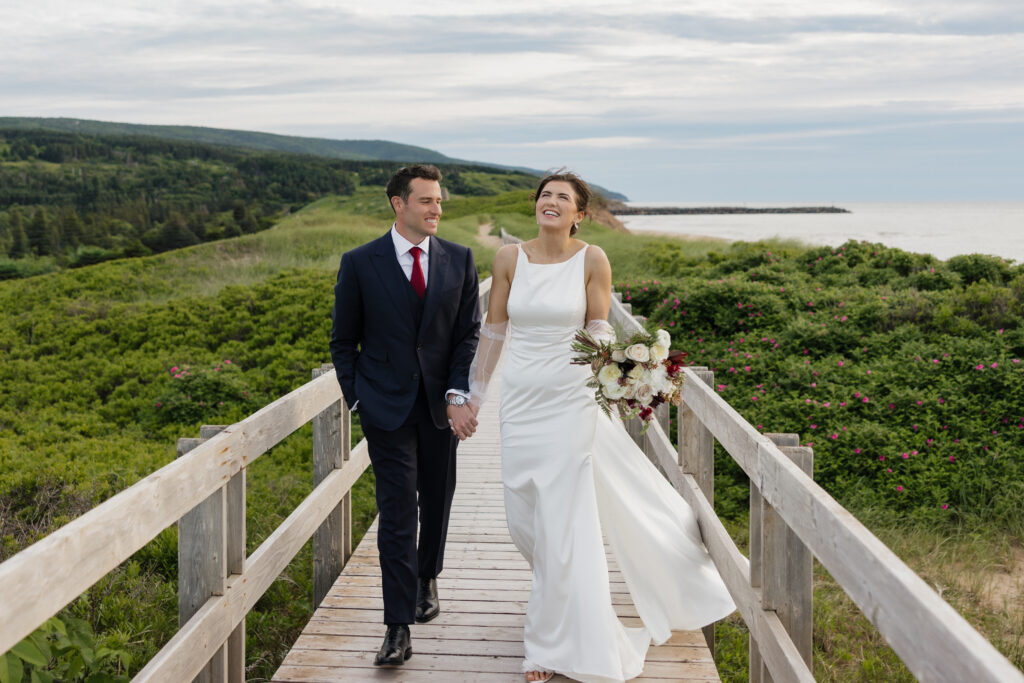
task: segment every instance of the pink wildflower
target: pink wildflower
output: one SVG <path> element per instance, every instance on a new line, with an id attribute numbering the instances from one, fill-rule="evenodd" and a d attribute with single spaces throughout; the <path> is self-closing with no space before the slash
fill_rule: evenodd
<path id="1" fill-rule="evenodd" d="M 898 492 L 902 492 L 904 489 L 905 488 L 901 485 L 897 485 L 896 489 Z"/>

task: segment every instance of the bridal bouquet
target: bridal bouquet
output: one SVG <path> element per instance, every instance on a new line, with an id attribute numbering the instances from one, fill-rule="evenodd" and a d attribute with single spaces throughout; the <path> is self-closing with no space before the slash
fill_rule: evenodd
<path id="1" fill-rule="evenodd" d="M 660 329 L 653 335 L 645 331 L 637 332 L 622 341 L 609 341 L 597 340 L 586 330 L 578 331 L 572 343 L 572 349 L 576 354 L 570 363 L 590 366 L 594 374 L 586 385 L 595 389 L 595 400 L 606 414 L 610 414 L 612 405 L 617 406 L 623 419 L 638 417 L 645 423 L 643 432 L 649 427 L 655 408 L 663 403 L 672 402 L 678 403 L 683 382 L 683 360 L 687 354 L 681 351 L 670 351 L 671 338 L 667 331 Z"/>

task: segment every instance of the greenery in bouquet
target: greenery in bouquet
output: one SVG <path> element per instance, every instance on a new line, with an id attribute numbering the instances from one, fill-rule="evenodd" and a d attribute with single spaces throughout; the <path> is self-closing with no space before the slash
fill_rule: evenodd
<path id="1" fill-rule="evenodd" d="M 609 416 L 614 405 L 623 419 L 640 418 L 644 423 L 643 432 L 649 427 L 655 408 L 664 403 L 678 403 L 683 382 L 683 360 L 687 354 L 681 351 L 670 351 L 671 337 L 666 330 L 660 329 L 653 333 L 638 331 L 619 341 L 598 340 L 586 330 L 578 330 L 570 347 L 576 353 L 570 363 L 590 366 L 593 373 L 587 385 L 595 390 L 595 400 L 604 412 Z"/>

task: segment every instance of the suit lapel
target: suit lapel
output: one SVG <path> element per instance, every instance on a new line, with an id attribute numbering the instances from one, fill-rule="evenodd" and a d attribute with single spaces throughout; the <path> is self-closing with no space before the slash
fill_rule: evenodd
<path id="1" fill-rule="evenodd" d="M 446 281 L 449 274 L 449 267 L 450 255 L 438 239 L 431 237 L 427 286 L 425 294 L 423 317 L 420 327 L 421 332 L 426 329 L 432 316 L 436 313 L 441 301 L 441 294 L 446 286 Z"/>
<path id="2" fill-rule="evenodd" d="M 379 239 L 373 252 L 374 256 L 372 261 L 381 283 L 383 289 L 388 295 L 396 312 L 408 310 L 408 298 L 403 289 L 410 286 L 397 260 L 395 253 L 394 243 L 389 232 Z M 411 316 L 400 316 L 404 319 L 411 321 Z"/>

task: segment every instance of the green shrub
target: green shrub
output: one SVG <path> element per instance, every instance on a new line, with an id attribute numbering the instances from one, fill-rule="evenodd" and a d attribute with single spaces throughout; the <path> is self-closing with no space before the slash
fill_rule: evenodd
<path id="1" fill-rule="evenodd" d="M 841 247 L 812 249 L 796 256 L 761 260 L 757 267 L 742 270 L 731 263 L 693 265 L 677 261 L 678 279 L 620 282 L 623 298 L 673 335 L 675 347 L 690 351 L 692 361 L 715 371 L 716 390 L 750 422 L 764 431 L 795 432 L 815 450 L 815 479 L 842 503 L 880 506 L 942 524 L 982 524 L 1020 535 L 1024 530 L 1019 504 L 1024 473 L 1024 334 L 1021 323 L 1020 280 L 1009 286 L 983 281 L 961 286 L 940 261 L 876 245 L 849 242 Z M 716 464 L 716 506 L 724 514 L 743 514 L 747 479 L 722 453 Z M 946 285 L 926 291 L 917 286 L 923 277 L 943 276 Z M 885 273 L 882 286 L 862 287 L 871 272 Z M 766 270 L 784 280 L 768 280 Z"/>
<path id="2" fill-rule="evenodd" d="M 948 261 L 949 269 L 959 274 L 966 285 L 984 280 L 992 284 L 999 285 L 1003 284 L 1011 278 L 1011 267 L 1006 261 L 994 256 L 979 254 L 968 254 L 951 257 Z"/>

